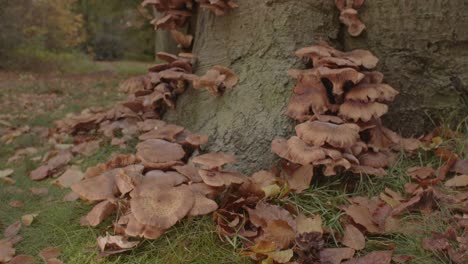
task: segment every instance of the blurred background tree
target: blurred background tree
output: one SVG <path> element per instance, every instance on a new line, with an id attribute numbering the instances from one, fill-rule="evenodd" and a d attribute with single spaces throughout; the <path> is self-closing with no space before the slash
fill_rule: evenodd
<path id="1" fill-rule="evenodd" d="M 141 0 L 0 0 L 0 24 L 2 28 L 0 32 L 0 68 L 27 70 L 52 70 L 69 67 L 69 65 L 81 61 L 89 60 L 86 55 L 97 60 L 142 60 L 151 61 L 154 57 L 154 30 L 147 20 L 152 17 L 148 11 L 140 6 Z"/>

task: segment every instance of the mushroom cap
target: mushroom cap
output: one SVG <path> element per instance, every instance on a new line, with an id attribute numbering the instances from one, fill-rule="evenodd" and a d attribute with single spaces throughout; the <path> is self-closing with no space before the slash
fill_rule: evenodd
<path id="1" fill-rule="evenodd" d="M 341 11 L 340 17 L 340 21 L 348 27 L 348 33 L 352 36 L 359 36 L 366 28 L 365 24 L 359 19 L 358 13 L 355 9 L 351 8 L 347 8 L 347 9 Z"/>
<path id="2" fill-rule="evenodd" d="M 157 227 L 161 229 L 167 229 L 171 227 L 184 217 L 185 217 L 192 208 L 194 204 L 194 195 L 190 188 L 186 185 L 169 188 L 166 186 L 152 183 L 147 186 L 142 185 L 134 191 L 134 196 L 130 201 L 131 210 L 137 221 L 143 224 Z"/>
<path id="3" fill-rule="evenodd" d="M 271 146 L 271 148 L 272 152 L 276 154 L 280 157 L 284 159 L 289 160 L 291 159 L 288 148 L 288 143 L 286 139 L 282 138 L 276 138 L 272 141 Z"/>
<path id="4" fill-rule="evenodd" d="M 358 49 L 347 52 L 340 52 L 339 57 L 345 58 L 357 64 L 362 66 L 367 69 L 372 69 L 376 67 L 378 63 L 379 59 L 369 51 L 367 50 Z"/>
<path id="5" fill-rule="evenodd" d="M 394 100 L 395 96 L 400 93 L 387 84 L 375 84 L 369 83 L 371 84 L 360 84 L 354 87 L 345 95 L 345 99 L 348 100 L 357 101 L 365 103 L 372 102 L 389 102 Z"/>
<path id="6" fill-rule="evenodd" d="M 181 32 L 177 30 L 171 30 L 170 32 L 172 37 L 182 48 L 187 49 L 191 47 L 193 39 L 193 36 L 189 34 L 184 34 Z"/>
<path id="7" fill-rule="evenodd" d="M 171 187 L 175 186 L 180 185 L 187 182 L 188 180 L 186 177 L 176 172 L 172 171 L 164 172 L 160 170 L 154 170 L 147 172 L 143 178 L 141 184 L 145 185 L 155 183 L 155 184 L 171 186 Z"/>
<path id="8" fill-rule="evenodd" d="M 380 177 L 386 176 L 387 174 L 387 172 L 382 168 L 377 168 L 366 166 L 357 165 L 353 165 L 350 169 L 351 172 L 357 174 L 361 174 L 372 175 Z"/>
<path id="9" fill-rule="evenodd" d="M 182 147 L 178 144 L 159 139 L 149 139 L 138 144 L 136 148 L 137 148 L 137 157 L 141 159 L 145 163 L 151 165 L 151 164 L 164 163 L 172 163 L 181 159 L 185 156 L 185 152 Z"/>
<path id="10" fill-rule="evenodd" d="M 379 118 L 388 112 L 388 107 L 386 104 L 378 103 L 379 102 L 364 103 L 353 101 L 348 100 L 341 104 L 339 108 L 339 116 L 349 120 L 352 120 L 356 122 L 360 120 L 364 122 L 367 122 L 374 118 L 375 119 Z"/>
<path id="11" fill-rule="evenodd" d="M 71 189 L 81 197 L 87 200 L 92 201 L 98 201 L 115 198 L 119 191 L 115 182 L 115 176 L 119 173 L 120 169 L 113 169 L 95 177 L 85 179 L 79 182 L 72 185 Z"/>
<path id="12" fill-rule="evenodd" d="M 209 154 L 205 154 L 197 156 L 192 159 L 192 162 L 196 164 L 202 165 L 202 167 L 209 170 L 219 168 L 226 164 L 235 162 L 236 160 L 235 156 L 233 155 L 221 153 L 207 153 Z"/>
<path id="13" fill-rule="evenodd" d="M 218 65 L 215 65 L 214 67 L 213 65 L 213 69 L 218 71 L 222 74 L 226 76 L 224 82 L 224 84 L 227 89 L 231 89 L 237 84 L 239 79 L 235 72 L 228 68 L 223 66 Z"/>
<path id="14" fill-rule="evenodd" d="M 339 125 L 326 122 L 316 121 L 302 123 L 296 126 L 296 132 L 299 137 L 305 142 L 312 145 L 317 146 L 321 146 L 327 143 L 334 147 L 341 148 L 345 148 L 353 146 L 359 138 L 360 127 L 354 124 L 343 124 Z"/>
<path id="15" fill-rule="evenodd" d="M 139 136 L 140 141 L 141 140 L 156 139 L 163 139 L 169 141 L 174 141 L 177 135 L 184 131 L 185 128 L 183 127 L 171 124 L 169 124 L 150 131 L 146 133 Z"/>
<path id="16" fill-rule="evenodd" d="M 200 176 L 197 168 L 191 164 L 186 164 L 184 165 L 178 166 L 174 166 L 173 169 L 174 169 L 181 174 L 187 177 L 190 181 L 194 183 L 198 183 L 203 182 L 202 178 Z"/>
<path id="17" fill-rule="evenodd" d="M 190 145 L 198 147 L 199 146 L 207 143 L 209 139 L 210 138 L 206 135 L 198 134 L 191 134 L 185 138 L 185 141 L 189 143 Z"/>
<path id="18" fill-rule="evenodd" d="M 325 67 L 319 67 L 318 72 L 320 77 L 328 79 L 333 85 L 333 94 L 340 95 L 344 93 L 344 86 L 347 82 L 351 82 L 355 84 L 359 83 L 365 76 L 365 75 L 352 68 L 348 68 L 332 69 Z"/>
<path id="19" fill-rule="evenodd" d="M 206 215 L 218 209 L 218 206 L 216 202 L 206 197 L 203 194 L 197 193 L 194 195 L 195 199 L 194 204 L 191 210 L 189 211 L 188 215 L 191 216 L 195 216 Z"/>
<path id="20" fill-rule="evenodd" d="M 199 173 L 200 175 L 203 180 L 203 182 L 209 186 L 216 187 L 229 186 L 232 184 L 241 184 L 247 179 L 241 174 L 236 172 L 226 171 L 217 171 L 201 169 L 200 168 Z"/>
<path id="21" fill-rule="evenodd" d="M 170 63 L 174 61 L 178 60 L 178 57 L 175 55 L 165 52 L 158 52 L 157 54 L 156 52 L 156 57 L 159 59 L 167 62 Z"/>
<path id="22" fill-rule="evenodd" d="M 298 137 L 292 136 L 287 142 L 288 150 L 290 159 L 289 160 L 295 163 L 305 165 L 315 162 L 315 161 L 324 159 L 327 156 L 323 149 L 317 146 L 309 146 L 302 140 Z"/>

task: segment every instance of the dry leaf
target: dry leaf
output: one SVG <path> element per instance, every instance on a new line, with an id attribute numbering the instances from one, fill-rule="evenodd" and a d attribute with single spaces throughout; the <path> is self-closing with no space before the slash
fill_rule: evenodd
<path id="1" fill-rule="evenodd" d="M 40 196 L 44 196 L 48 194 L 49 192 L 48 188 L 44 187 L 34 187 L 30 188 L 31 193 L 34 195 Z"/>
<path id="2" fill-rule="evenodd" d="M 453 179 L 448 180 L 445 182 L 445 186 L 450 187 L 467 187 L 468 185 L 468 175 L 459 175 L 452 178 Z"/>
<path id="3" fill-rule="evenodd" d="M 27 214 L 22 216 L 21 221 L 25 226 L 30 226 L 32 223 L 35 217 L 36 218 L 39 214 L 37 213 L 30 213 L 32 214 Z"/>
<path id="4" fill-rule="evenodd" d="M 373 233 L 379 233 L 380 231 L 378 227 L 373 221 L 373 219 L 370 212 L 369 212 L 368 208 L 362 206 L 356 205 L 351 205 L 344 209 L 347 215 L 348 215 L 352 218 L 354 222 L 361 225 L 366 228 L 368 232 Z"/>
<path id="5" fill-rule="evenodd" d="M 24 206 L 24 202 L 19 200 L 16 200 L 9 202 L 9 205 L 14 208 L 20 208 Z"/>
<path id="6" fill-rule="evenodd" d="M 341 242 L 344 245 L 350 248 L 357 250 L 361 250 L 365 248 L 365 238 L 361 231 L 354 226 L 350 224 L 346 225 L 343 238 Z"/>
<path id="7" fill-rule="evenodd" d="M 338 264 L 342 263 L 343 260 L 349 259 L 353 257 L 355 252 L 355 250 L 351 248 L 327 248 L 320 251 L 320 263 Z"/>
<path id="8" fill-rule="evenodd" d="M 369 263 L 376 264 L 390 264 L 392 259 L 393 252 L 391 251 L 374 251 L 362 257 L 354 258 L 345 262 L 342 262 L 342 264 L 371 264 Z"/>
<path id="9" fill-rule="evenodd" d="M 35 264 L 36 262 L 34 257 L 27 255 L 17 255 L 10 260 L 9 264 Z M 0 261 L 1 263 L 1 259 L 0 257 Z"/>
<path id="10" fill-rule="evenodd" d="M 12 169 L 8 169 L 4 170 L 0 170 L 0 178 L 5 178 L 11 176 L 14 172 L 14 170 Z"/>
<path id="11" fill-rule="evenodd" d="M 16 221 L 16 222 L 7 227 L 4 231 L 4 237 L 7 238 L 13 237 L 17 235 L 19 232 L 22 226 L 20 221 Z"/>
<path id="12" fill-rule="evenodd" d="M 68 188 L 72 186 L 74 184 L 80 181 L 84 178 L 84 175 L 78 167 L 73 167 L 68 169 L 59 177 L 53 183 L 62 188 Z"/>
<path id="13" fill-rule="evenodd" d="M 289 263 L 289 262 L 292 258 L 294 254 L 293 250 L 291 249 L 287 249 L 289 250 L 271 252 L 266 254 L 267 256 L 277 263 Z"/>
<path id="14" fill-rule="evenodd" d="M 100 252 L 99 256 L 108 256 L 130 250 L 138 245 L 140 243 L 137 241 L 127 241 L 127 239 L 122 236 L 112 236 L 108 234 L 104 237 L 101 236 L 97 238 L 98 247 Z"/>
<path id="15" fill-rule="evenodd" d="M 297 229 L 297 234 L 310 233 L 314 232 L 323 233 L 322 224 L 322 220 L 320 216 L 319 215 L 315 215 L 312 217 L 307 218 L 304 214 L 300 214 L 296 217 Z"/>
<path id="16" fill-rule="evenodd" d="M 0 263 L 6 263 L 10 261 L 13 257 L 15 254 L 15 250 L 12 243 L 4 239 L 5 240 L 0 240 Z"/>
<path id="17" fill-rule="evenodd" d="M 56 258 L 61 255 L 61 251 L 59 248 L 53 247 L 47 247 L 39 252 L 39 256 L 45 261 Z"/>

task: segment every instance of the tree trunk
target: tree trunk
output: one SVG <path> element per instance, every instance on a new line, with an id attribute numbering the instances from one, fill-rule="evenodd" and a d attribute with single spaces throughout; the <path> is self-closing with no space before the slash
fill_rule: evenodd
<path id="1" fill-rule="evenodd" d="M 443 110 L 453 110 L 459 103 L 458 96 L 453 90 L 451 78 L 461 86 L 468 81 L 467 63 L 468 59 L 468 2 L 461 0 L 370 0 L 360 11 L 361 17 L 368 28 L 367 32 L 357 38 L 348 37 L 344 27 L 339 24 L 338 13 L 333 0 L 237 0 L 240 7 L 227 16 L 217 17 L 205 10 L 199 10 L 194 29 L 195 40 L 194 51 L 198 56 L 197 74 L 203 74 L 208 69 L 217 64 L 229 67 L 239 74 L 240 82 L 233 90 L 220 97 L 213 97 L 207 92 L 190 89 L 178 99 L 176 110 L 168 113 L 165 118 L 171 122 L 182 125 L 193 131 L 210 135 L 210 142 L 205 148 L 210 151 L 221 151 L 235 154 L 238 158 L 237 166 L 247 173 L 260 169 L 269 169 L 276 159 L 270 150 L 270 142 L 277 136 L 288 136 L 293 130 L 293 121 L 282 114 L 290 98 L 293 82 L 285 72 L 291 68 L 301 68 L 303 64 L 292 55 L 295 50 L 323 39 L 340 48 L 364 48 L 373 51 L 381 60 L 379 68 L 386 76 L 385 80 L 403 93 L 391 107 L 390 119 L 391 126 L 407 132 L 420 133 L 429 126 L 424 110 L 434 113 Z"/>

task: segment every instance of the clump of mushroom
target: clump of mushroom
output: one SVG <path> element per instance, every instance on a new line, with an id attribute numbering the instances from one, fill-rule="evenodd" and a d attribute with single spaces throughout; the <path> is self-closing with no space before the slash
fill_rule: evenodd
<path id="1" fill-rule="evenodd" d="M 196 2 L 199 2 L 201 7 L 209 10 L 213 12 L 218 16 L 227 14 L 227 13 L 233 9 L 238 7 L 238 5 L 235 1 L 231 0 L 196 0 Z"/>
<path id="2" fill-rule="evenodd" d="M 359 15 L 357 10 L 364 5 L 365 0 L 335 0 L 336 5 L 340 12 L 340 16 L 339 18 L 342 23 L 347 26 L 348 33 L 354 37 L 358 36 L 364 31 L 366 27 L 364 23 L 360 20 Z"/>
<path id="3" fill-rule="evenodd" d="M 382 176 L 386 174 L 384 168 L 391 164 L 393 157 L 392 149 L 414 150 L 418 144 L 417 140 L 400 138 L 396 133 L 383 126 L 380 118 L 388 111 L 387 103 L 393 101 L 398 92 L 388 84 L 383 83 L 383 74 L 373 70 L 377 65 L 378 60 L 370 51 L 360 50 L 355 50 L 348 52 L 342 52 L 337 50 L 325 43 L 321 43 L 298 50 L 295 54 L 313 68 L 302 70 L 290 70 L 289 75 L 296 79 L 296 85 L 293 90 L 294 94 L 289 103 L 286 114 L 300 122 L 296 127 L 296 136 L 287 139 L 275 139 L 272 143 L 272 151 L 284 159 L 290 162 L 296 170 L 311 165 L 326 176 L 332 176 L 343 170 L 360 173 Z"/>

